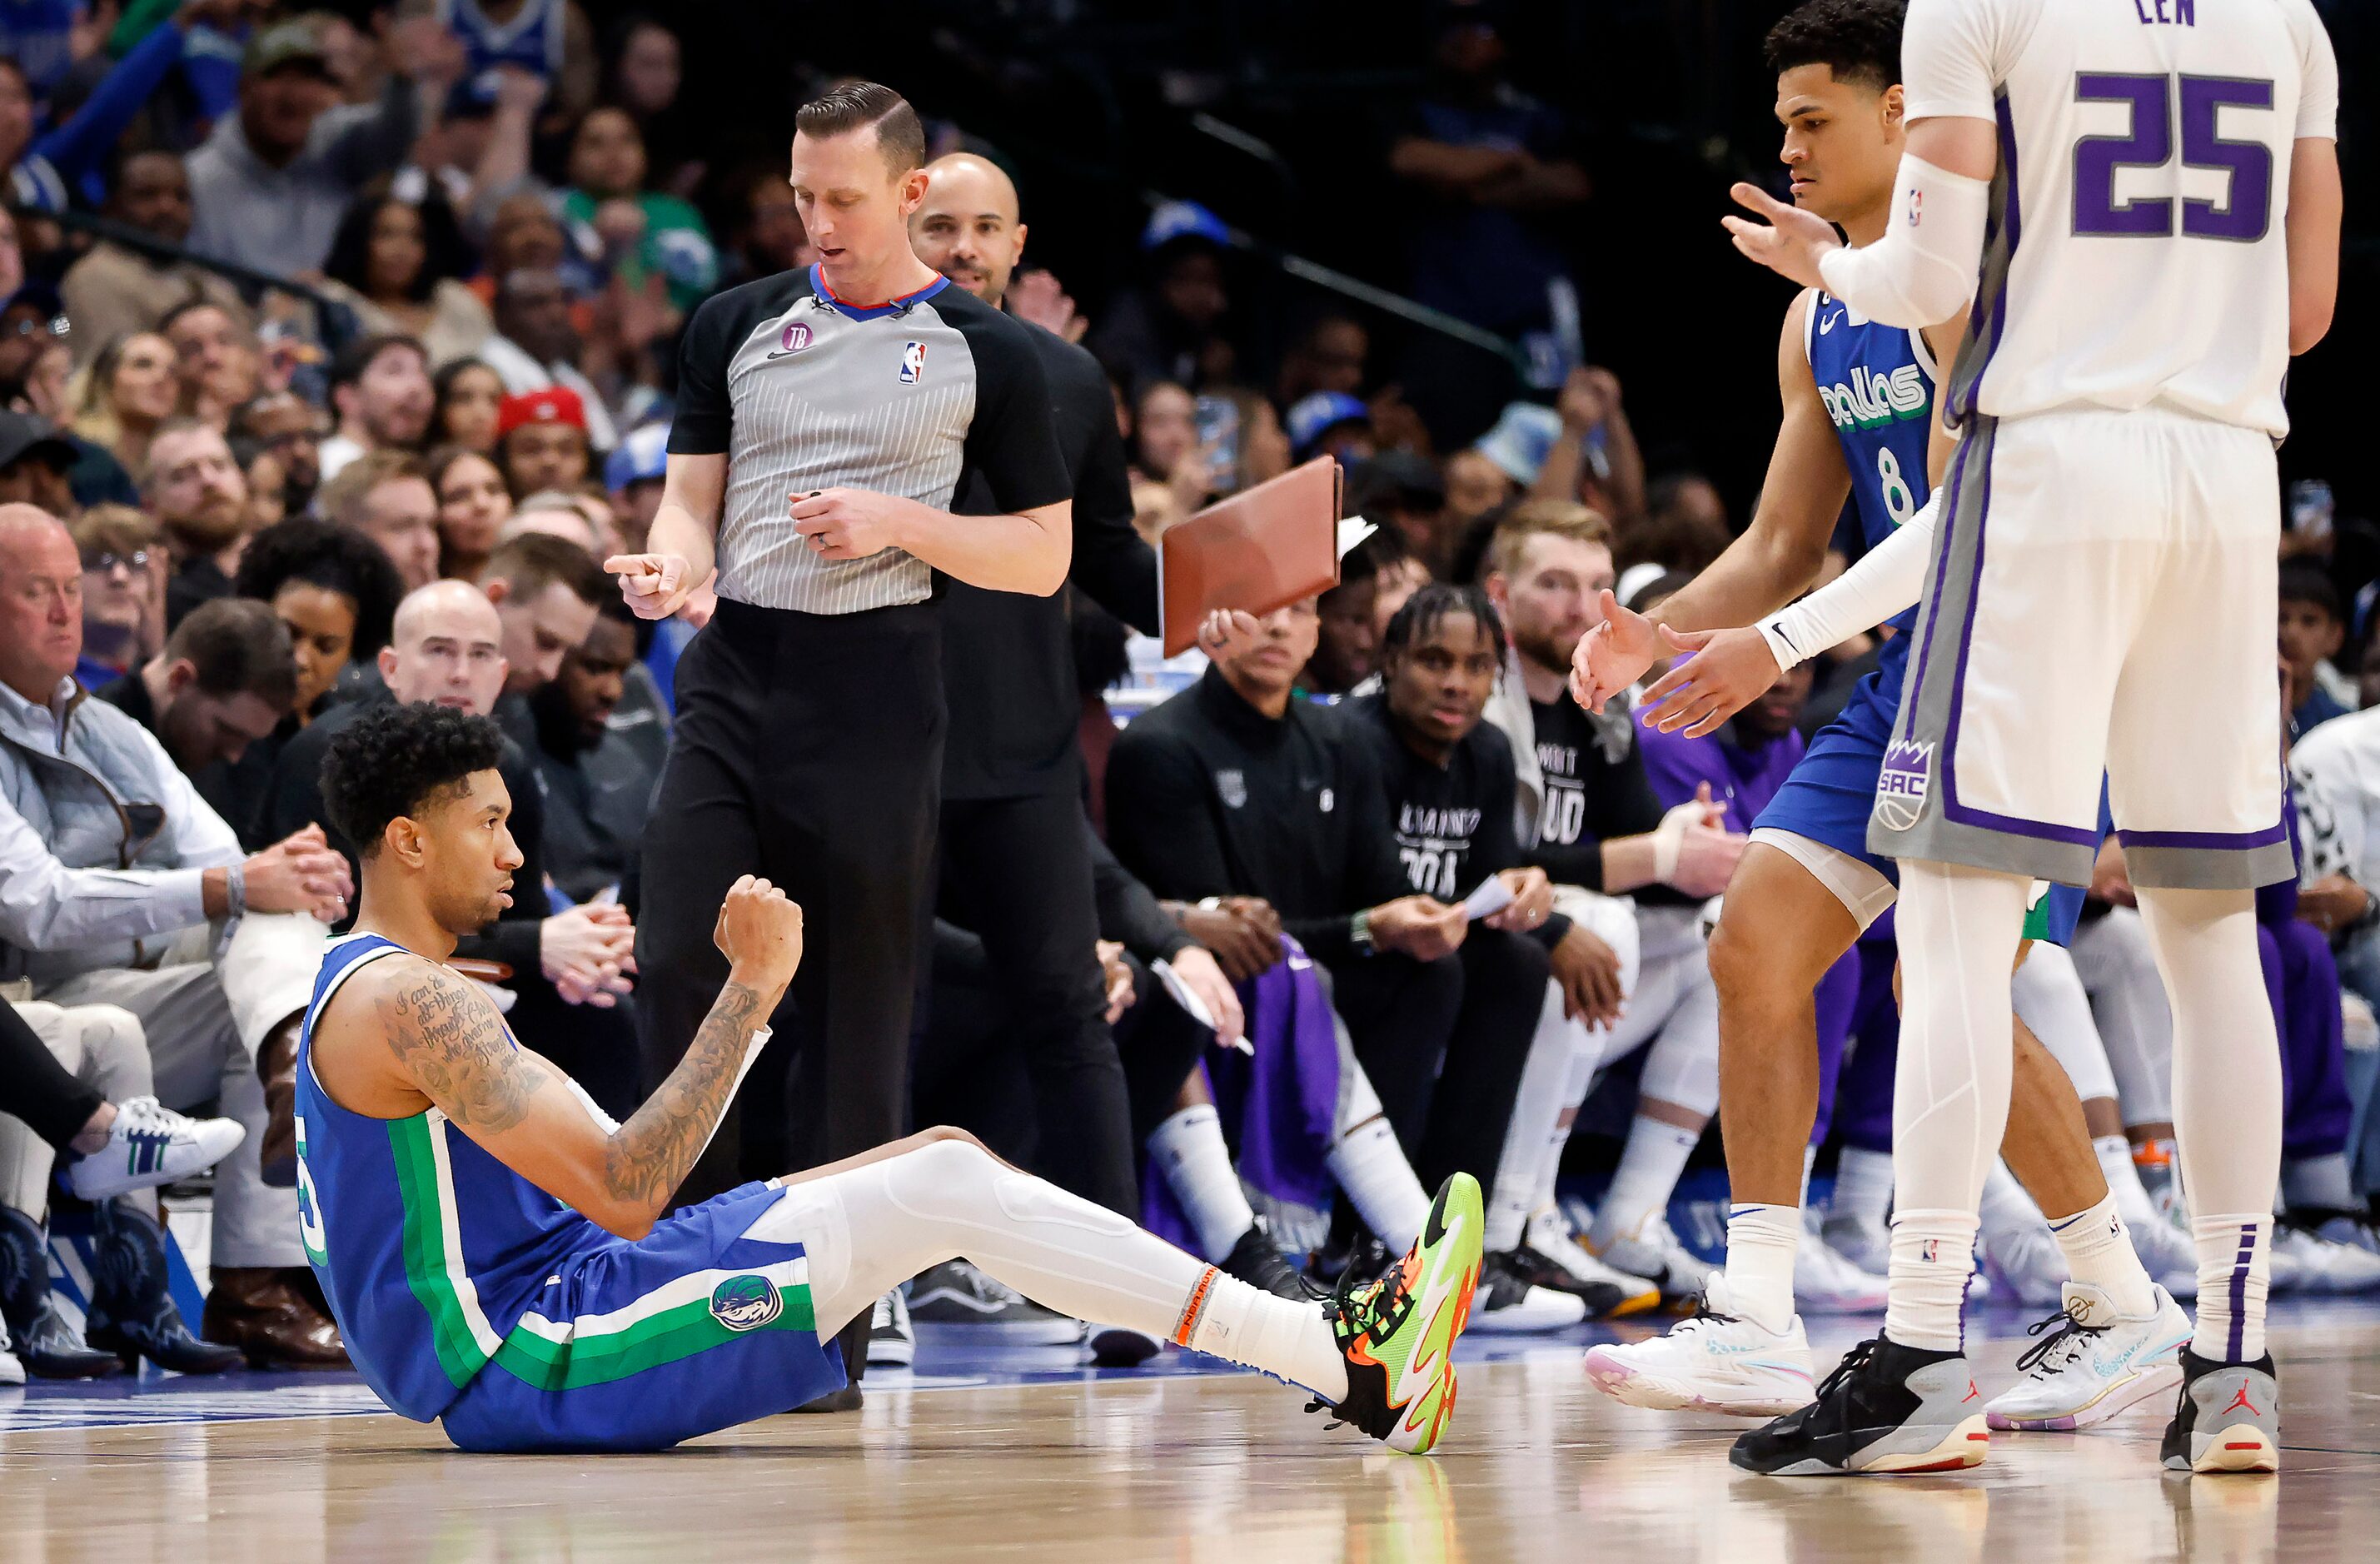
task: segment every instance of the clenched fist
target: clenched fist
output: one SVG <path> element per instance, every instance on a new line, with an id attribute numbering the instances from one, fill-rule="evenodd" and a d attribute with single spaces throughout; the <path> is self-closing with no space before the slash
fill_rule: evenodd
<path id="1" fill-rule="evenodd" d="M 803 949 L 803 916 L 801 907 L 766 879 L 746 874 L 735 881 L 724 901 L 714 931 L 714 943 L 731 963 L 731 979 L 757 988 L 781 990 L 789 985 L 799 964 Z"/>

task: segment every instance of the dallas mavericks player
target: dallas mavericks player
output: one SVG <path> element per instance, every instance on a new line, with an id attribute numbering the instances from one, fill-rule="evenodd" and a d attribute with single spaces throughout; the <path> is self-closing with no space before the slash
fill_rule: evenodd
<path id="1" fill-rule="evenodd" d="M 1901 614 L 1873 672 L 1762 815 L 1728 894 L 1709 952 L 1721 999 L 1721 1106 L 1732 1189 L 1726 1269 L 1709 1283 L 1705 1315 L 1650 1342 L 1593 1349 L 1587 1368 L 1601 1388 L 1635 1405 L 1779 1414 L 1812 1400 L 1812 1360 L 1791 1293 L 1805 1145 L 1815 1116 L 1817 1068 L 1812 989 L 1895 896 L 1892 862 L 1867 851 L 1866 829 L 1900 695 L 1912 615 Z M 1925 501 L 1937 358 L 1925 333 L 1880 324 L 1818 289 L 1790 308 L 1778 362 L 1784 417 L 1760 509 L 1745 537 L 1709 570 L 1656 611 L 1660 628 L 1741 622 L 1781 606 L 1813 576 L 1848 492 L 1866 547 L 1881 548 Z M 2142 1269 L 2093 1153 L 2070 1078 L 2022 1026 L 2014 1027 L 2028 1109 L 2009 1125 L 2005 1154 L 2057 1230 L 2071 1274 L 2060 1347 L 2037 1360 L 2041 1369 L 1993 1409 L 2008 1425 L 2094 1424 L 2173 1385 L 2184 1316 Z M 1901 140 L 1900 0 L 1813 0 L 1779 22 L 1767 40 L 1797 204 L 1871 242 L 1885 231 Z M 1605 599 L 1605 623 L 1580 644 L 1574 682 L 1589 708 L 1636 680 L 1662 648 L 1656 624 Z M 1706 650 L 1654 688 L 1682 687 L 1668 722 L 1713 727 L 1726 716 L 1700 679 Z M 2081 902 L 2070 892 L 2045 903 L 2033 932 L 2064 942 Z M 1793 661 L 1842 640 L 1840 634 L 1803 644 Z M 1764 645 L 1762 688 L 1778 672 Z"/>
<path id="2" fill-rule="evenodd" d="M 2004 989 L 1983 979 L 2009 958 L 2032 879 L 2086 879 L 2095 842 L 2100 769 L 2174 1013 L 2174 1107 L 2199 1258 L 2199 1313 L 2163 1462 L 2182 1473 L 2277 1470 L 2277 1385 L 2262 1319 L 2281 1123 L 2278 1049 L 2255 954 L 2252 889 L 2293 873 L 2277 765 L 2282 722 L 2263 608 L 2274 599 L 2278 519 L 2274 443 L 2288 429 L 2280 391 L 2289 358 L 2325 334 L 2336 301 L 2339 219 L 2336 59 L 2310 0 L 1913 0 L 1903 51 L 1910 134 L 1885 235 L 1849 250 L 1821 224 L 1739 186 L 1738 200 L 1770 221 L 1726 220 L 1745 255 L 1912 328 L 1953 317 L 1982 285 L 1947 400 L 1965 430 L 1941 512 L 1910 680 L 1870 830 L 1870 845 L 1902 861 L 1906 1007 L 1897 1097 L 1893 1297 L 1883 1337 L 1849 1359 L 1816 1408 L 1740 1439 L 1737 1463 L 1791 1473 L 1900 1467 L 1963 1438 L 1959 1299 L 1985 1162 L 2010 1095 Z"/>
<path id="3" fill-rule="evenodd" d="M 503 738 L 487 720 L 427 705 L 382 708 L 341 734 L 325 756 L 322 788 L 331 816 L 360 848 L 362 889 L 357 932 L 330 948 L 301 1034 L 297 1102 L 301 1223 L 305 1244 L 358 1370 L 389 1405 L 475 1450 L 647 1450 L 808 1403 L 844 1386 L 834 1334 L 901 1279 L 962 1255 L 1020 1292 L 1070 1315 L 1142 1330 L 1305 1386 L 1343 1420 L 1408 1453 L 1434 1446 L 1456 1400 L 1451 1353 L 1478 1280 L 1482 1220 L 1478 1184 L 1457 1173 L 1439 1191 L 1419 1242 L 1386 1274 L 1318 1303 L 1257 1291 L 1107 1211 L 1002 1164 L 960 1131 L 932 1131 L 795 1177 L 747 1184 L 696 1207 L 663 1214 L 759 1049 L 802 954 L 802 913 L 767 882 L 747 875 L 731 889 L 713 931 L 730 976 L 684 1061 L 626 1124 L 612 1124 L 564 1073 L 518 1046 L 486 996 L 443 964 L 458 936 L 497 916 L 520 858 L 505 826 L 511 804 L 495 767 Z"/>

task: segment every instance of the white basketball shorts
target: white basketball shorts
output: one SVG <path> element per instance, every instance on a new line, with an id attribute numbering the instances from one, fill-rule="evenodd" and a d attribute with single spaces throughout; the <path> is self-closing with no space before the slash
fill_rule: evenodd
<path id="1" fill-rule="evenodd" d="M 2086 885 L 2098 845 L 2101 770 L 2133 881 L 2146 887 L 2245 889 L 2288 878 L 2294 865 L 2282 818 L 2281 699 L 2275 650 L 2278 497 L 2273 445 L 2264 432 L 2153 408 L 2137 411 L 2076 410 L 2003 420 L 1975 417 L 1954 459 L 1898 721 L 1879 781 L 1868 844 L 1877 855 L 1960 864 Z"/>

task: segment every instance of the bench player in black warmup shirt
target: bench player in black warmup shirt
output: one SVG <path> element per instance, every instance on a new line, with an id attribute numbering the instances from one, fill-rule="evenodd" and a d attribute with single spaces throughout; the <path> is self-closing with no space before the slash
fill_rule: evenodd
<path id="1" fill-rule="evenodd" d="M 1070 482 L 1051 429 L 1050 391 L 1025 327 L 947 282 L 911 251 L 905 223 L 925 194 L 922 127 L 905 100 L 874 83 L 848 83 L 797 111 L 789 181 L 820 262 L 714 296 L 686 325 L 665 489 L 644 553 L 609 561 L 639 615 L 666 617 L 717 567 L 718 611 L 678 665 L 677 722 L 645 843 L 638 1024 L 649 1078 L 658 1080 L 683 1057 L 725 972 L 707 932 L 728 885 L 752 872 L 785 888 L 832 936 L 801 969 L 783 1031 L 798 1046 L 799 1091 L 762 1061 L 679 1193 L 687 1201 L 896 1138 L 904 1128 L 911 1014 L 932 867 L 946 715 L 935 572 L 991 589 L 1049 595 L 1062 584 L 1070 552 Z M 1001 514 L 953 517 L 950 503 L 978 474 Z"/>
<path id="2" fill-rule="evenodd" d="M 1547 1006 L 1548 976 L 1560 985 L 1564 1014 L 1598 1025 L 1617 1020 L 1621 997 L 1620 962 L 1609 944 L 1553 909 L 1552 883 L 1544 868 L 1526 865 L 1514 830 L 1516 785 L 1514 759 L 1503 734 L 1480 720 L 1504 662 L 1506 638 L 1495 611 L 1479 589 L 1433 583 L 1414 595 L 1390 620 L 1378 649 L 1383 689 L 1350 703 L 1346 716 L 1372 743 L 1401 864 L 1413 889 L 1457 903 L 1492 875 L 1514 893 L 1511 905 L 1471 927 L 1457 955 L 1464 969 L 1463 1041 L 1451 1045 L 1428 1117 L 1430 1141 L 1452 1140 L 1466 1166 L 1495 1167 L 1529 1052 Z M 1584 1283 L 1509 1252 L 1489 1256 L 1483 1270 L 1482 1328 L 1494 1328 L 1496 1314 L 1519 1308 L 1531 1282 L 1572 1291 L 1597 1315 L 1623 1302 L 1623 1295 L 1607 1283 Z"/>

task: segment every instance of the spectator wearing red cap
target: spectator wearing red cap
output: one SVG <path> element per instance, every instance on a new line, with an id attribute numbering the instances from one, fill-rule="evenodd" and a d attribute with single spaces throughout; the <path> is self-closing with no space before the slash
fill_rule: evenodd
<path id="1" fill-rule="evenodd" d="M 543 490 L 575 490 L 587 479 L 590 466 L 590 446 L 585 406 L 578 394 L 565 386 L 552 386 L 506 396 L 499 406 L 497 457 L 509 490 L 516 499 Z"/>

